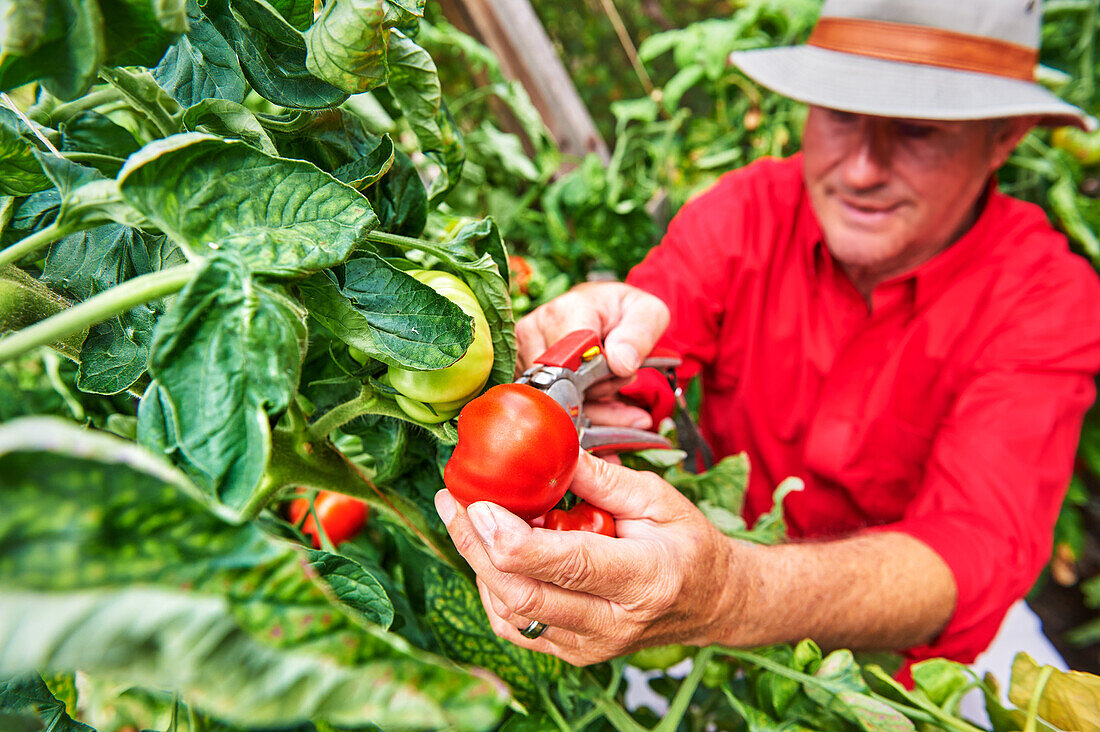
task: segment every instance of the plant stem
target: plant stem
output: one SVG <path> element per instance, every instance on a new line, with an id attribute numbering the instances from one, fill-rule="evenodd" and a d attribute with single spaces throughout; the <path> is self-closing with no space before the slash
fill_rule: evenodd
<path id="1" fill-rule="evenodd" d="M 393 245 L 403 249 L 423 249 L 426 247 L 435 247 L 436 245 L 428 241 L 375 230 L 367 234 L 366 239 L 373 242 Z"/>
<path id="2" fill-rule="evenodd" d="M 1037 725 L 1039 704 L 1046 686 L 1054 671 L 1053 666 L 1046 666 L 1041 670 L 1034 689 L 1031 700 L 1029 700 L 1026 723 L 1023 732 L 1035 732 Z"/>
<path id="3" fill-rule="evenodd" d="M 694 657 L 692 670 L 682 682 L 670 704 L 669 709 L 659 724 L 653 728 L 653 732 L 674 732 L 680 724 L 689 707 L 692 698 L 705 672 L 707 664 L 715 653 L 715 649 L 711 647 L 704 647 Z"/>
<path id="4" fill-rule="evenodd" d="M 611 725 L 618 732 L 649 732 L 637 722 L 614 700 L 604 696 L 596 698 L 596 705 Z"/>
<path id="5" fill-rule="evenodd" d="M 137 277 L 98 294 L 81 303 L 0 340 L 0 362 L 15 358 L 39 346 L 51 344 L 63 340 L 70 335 L 125 312 L 135 306 L 175 293 L 188 283 L 201 266 L 201 261 L 183 265 Z"/>
<path id="6" fill-rule="evenodd" d="M 472 576 L 469 566 L 450 542 L 439 536 L 424 519 L 422 513 L 402 495 L 376 485 L 326 439 L 314 441 L 305 433 L 276 428 L 272 433 L 271 455 L 263 486 L 256 491 L 239 513 L 243 519 L 254 518 L 273 499 L 292 486 L 334 491 L 363 499 L 375 510 L 397 522 L 433 555 L 468 578 Z"/>
<path id="7" fill-rule="evenodd" d="M 619 13 L 611 0 L 601 0 L 602 7 L 612 24 L 620 42 L 647 96 L 652 94 L 654 87 L 652 81 L 638 55 L 637 50 L 627 30 Z"/>
<path id="8" fill-rule="evenodd" d="M 33 233 L 21 240 L 0 251 L 0 270 L 9 264 L 14 264 L 24 257 L 53 242 L 67 235 L 70 231 L 68 227 L 59 227 L 56 222 Z"/>
<path id="9" fill-rule="evenodd" d="M 874 693 L 874 698 L 911 718 L 961 732 L 984 732 L 978 728 L 971 725 L 960 719 L 952 717 L 936 707 L 920 708 L 901 703 Z M 815 685 L 830 693 L 836 693 L 843 690 L 836 688 L 833 684 L 818 678 L 789 668 L 781 664 L 751 652 L 722 646 L 722 653 L 802 683 Z"/>
<path id="10" fill-rule="evenodd" d="M 555 723 L 562 732 L 568 732 L 572 729 L 568 722 L 564 719 L 554 703 L 548 691 L 545 686 L 539 684 L 538 688 L 540 696 L 543 702 L 544 708 Z"/>
<path id="11" fill-rule="evenodd" d="M 77 114 L 94 108 L 107 102 L 119 100 L 121 96 L 117 90 L 112 87 L 107 87 L 90 93 L 74 101 L 61 104 L 48 112 L 50 123 L 66 121 Z"/>
<path id="12" fill-rule="evenodd" d="M 374 390 L 364 386 L 358 396 L 331 409 L 315 421 L 308 429 L 308 437 L 310 441 L 319 442 L 326 440 L 332 431 L 346 424 L 353 419 L 368 412 L 378 399 Z"/>

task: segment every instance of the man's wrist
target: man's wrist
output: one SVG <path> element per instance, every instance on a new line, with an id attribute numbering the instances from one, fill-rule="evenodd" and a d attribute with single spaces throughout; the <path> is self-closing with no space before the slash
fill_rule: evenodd
<path id="1" fill-rule="evenodd" d="M 766 554 L 768 547 L 726 537 L 724 556 L 725 572 L 713 578 L 721 584 L 721 591 L 702 631 L 703 635 L 700 645 L 719 644 L 734 647 L 746 647 L 766 644 L 767 591 Z"/>

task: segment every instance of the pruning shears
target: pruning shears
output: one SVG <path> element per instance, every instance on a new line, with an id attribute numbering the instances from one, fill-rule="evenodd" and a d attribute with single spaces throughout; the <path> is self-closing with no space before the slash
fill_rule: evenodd
<path id="1" fill-rule="evenodd" d="M 535 365 L 525 371 L 516 381 L 542 390 L 562 406 L 572 419 L 577 428 L 581 447 L 593 453 L 655 449 L 671 449 L 672 445 L 666 438 L 649 431 L 631 428 L 593 425 L 583 411 L 584 394 L 589 387 L 613 376 L 606 359 L 598 333 L 590 330 L 579 330 L 566 335 L 535 359 Z M 670 351 L 658 349 L 643 361 L 640 368 L 651 367 L 663 371 L 672 380 L 676 379 L 674 371 L 681 363 L 680 356 Z"/>

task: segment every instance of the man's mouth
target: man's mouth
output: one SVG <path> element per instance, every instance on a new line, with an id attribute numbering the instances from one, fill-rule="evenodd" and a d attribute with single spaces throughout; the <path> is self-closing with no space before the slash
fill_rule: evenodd
<path id="1" fill-rule="evenodd" d="M 899 209 L 902 203 L 867 202 L 838 197 L 839 202 L 846 216 L 855 221 L 870 224 L 878 223 L 886 219 Z"/>

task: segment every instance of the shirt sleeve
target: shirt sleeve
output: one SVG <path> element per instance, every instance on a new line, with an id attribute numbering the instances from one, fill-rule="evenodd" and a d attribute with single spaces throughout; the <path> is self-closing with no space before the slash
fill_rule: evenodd
<path id="1" fill-rule="evenodd" d="M 1071 474 L 1083 417 L 1095 398 L 1095 375 L 1100 366 L 1100 290 L 1094 274 L 1081 268 L 1070 282 L 1051 280 L 1037 272 L 1033 282 L 1047 281 L 1021 297 L 1011 319 L 987 346 L 935 438 L 920 493 L 908 508 L 902 521 L 875 529 L 901 532 L 922 541 L 940 555 L 953 573 L 957 588 L 956 608 L 944 631 L 929 645 L 908 650 L 910 661 L 943 656 L 970 663 L 993 640 L 1009 607 L 1027 593 L 1049 559 L 1054 527 Z"/>
<path id="2" fill-rule="evenodd" d="M 694 377 L 715 360 L 726 295 L 740 256 L 739 248 L 744 239 L 746 171 L 742 170 L 725 176 L 711 189 L 685 204 L 671 222 L 660 244 L 652 249 L 643 261 L 631 270 L 625 281 L 656 296 L 668 305 L 671 315 L 670 324 L 659 344 L 680 354 L 684 362 L 677 375 L 684 381 Z"/>

